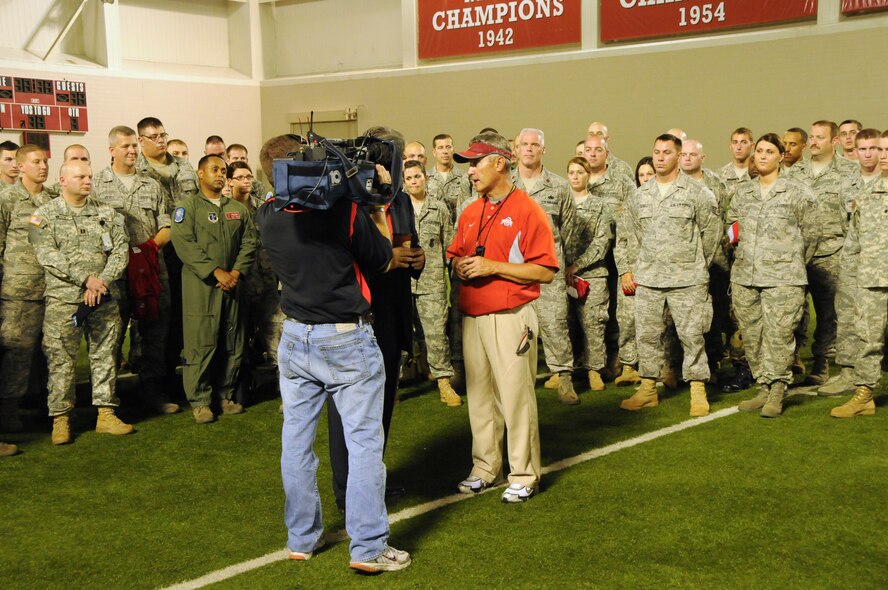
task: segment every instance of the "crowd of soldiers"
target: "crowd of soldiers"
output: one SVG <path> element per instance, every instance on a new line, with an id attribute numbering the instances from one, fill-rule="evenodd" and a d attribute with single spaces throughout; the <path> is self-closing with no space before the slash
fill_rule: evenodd
<path id="1" fill-rule="evenodd" d="M 514 138 L 512 182 L 543 208 L 551 224 L 559 266 L 555 280 L 542 286 L 536 305 L 549 378 L 544 384 L 565 404 L 580 404 L 573 373 L 581 369 L 592 391 L 604 390 L 606 381 L 638 388 L 620 406 L 630 412 L 659 404 L 657 380 L 669 389 L 690 384 L 692 417 L 709 414 L 706 383 L 730 393 L 758 384 L 755 397 L 740 404 L 740 409 L 778 417 L 794 372 L 806 372 L 799 353 L 808 336 L 808 294 L 814 305 L 813 365 L 804 379 L 823 395 L 854 395 L 831 415 L 849 417 L 874 413 L 873 390 L 881 376 L 888 279 L 888 135 L 849 119 L 839 125 L 822 119 L 805 131 L 794 126 L 780 137 L 739 128 L 730 133 L 731 162 L 716 171 L 706 168 L 703 145 L 675 128 L 655 138 L 652 153 L 633 168 L 610 151 L 608 126 L 595 121 L 565 169 L 544 166 L 545 136 L 541 129 L 524 129 Z M 196 171 L 183 141 L 169 140 L 162 122 L 150 116 L 133 128 L 118 125 L 109 132 L 110 166 L 94 173 L 87 150 L 77 144 L 66 149 L 56 186 L 47 186 L 49 159 L 39 146 L 0 143 L 0 347 L 0 432 L 20 431 L 19 403 L 28 391 L 46 388 L 53 444 L 70 444 L 75 367 L 82 337 L 88 341 L 93 405 L 98 407 L 97 433 L 126 434 L 134 430 L 116 415 L 116 381 L 128 325 L 143 400 L 161 414 L 180 411 L 169 392 L 178 390 L 177 367 L 182 364 L 184 389 L 197 423 L 213 422 L 218 414 L 240 414 L 257 363 L 274 361 L 282 321 L 275 278 L 260 244 L 252 216 L 267 192 L 252 172 L 246 148 L 211 135 Z M 425 250 L 426 267 L 412 285 L 419 372 L 437 382 L 442 404 L 458 407 L 463 401 L 456 390 L 464 371 L 459 312 L 454 304 L 460 285 L 444 257 L 459 216 L 477 197 L 467 174 L 454 165 L 452 137 L 442 133 L 431 140 L 431 168 L 422 142 L 408 142 L 404 151 L 404 188 L 413 206 L 418 246 Z M 719 384 L 720 363 L 729 360 L 735 369 L 730 379 Z M 259 156 L 267 178 L 272 176 L 268 145 Z M 0 456 L 15 453 L 15 446 L 0 443 Z M 830 360 L 841 370 L 830 378 Z"/>

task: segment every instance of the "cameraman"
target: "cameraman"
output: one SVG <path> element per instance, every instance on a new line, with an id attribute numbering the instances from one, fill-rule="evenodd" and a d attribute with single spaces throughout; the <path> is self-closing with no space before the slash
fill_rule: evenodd
<path id="1" fill-rule="evenodd" d="M 389 531 L 384 495 L 386 474 L 383 462 L 382 396 L 385 379 L 382 357 L 369 321 L 370 297 L 364 273 L 384 271 L 392 260 L 391 234 L 383 211 L 368 212 L 349 199 L 339 199 L 329 210 L 287 209 L 276 211 L 269 202 L 259 208 L 257 215 L 261 239 L 282 286 L 281 305 L 286 317 L 278 353 L 281 392 L 284 410 L 281 468 L 286 499 L 285 514 L 291 560 L 306 560 L 325 543 L 316 476 L 318 460 L 312 449 L 321 410 L 328 394 L 341 416 L 348 451 L 349 483 L 347 487 L 346 529 L 350 537 L 351 568 L 371 572 L 391 571 L 406 568 L 411 562 L 409 554 L 387 546 Z M 284 136 L 271 139 L 263 149 L 263 164 L 270 179 L 270 160 L 295 150 Z M 391 184 L 389 172 L 377 165 L 379 182 Z M 270 143 L 281 151 L 267 149 Z"/>

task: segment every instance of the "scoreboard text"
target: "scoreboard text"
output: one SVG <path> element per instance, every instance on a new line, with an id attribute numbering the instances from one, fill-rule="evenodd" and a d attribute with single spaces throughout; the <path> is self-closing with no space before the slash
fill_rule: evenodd
<path id="1" fill-rule="evenodd" d="M 13 77 L 0 75 L 0 129 L 31 130 L 36 131 L 85 133 L 88 129 L 88 119 L 85 83 L 63 80 L 51 80 Z"/>

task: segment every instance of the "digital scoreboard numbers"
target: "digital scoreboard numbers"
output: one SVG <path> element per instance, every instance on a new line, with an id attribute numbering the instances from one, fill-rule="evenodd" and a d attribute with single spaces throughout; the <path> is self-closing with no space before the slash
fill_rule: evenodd
<path id="1" fill-rule="evenodd" d="M 0 76 L 0 129 L 8 129 L 51 132 L 84 133 L 88 131 L 88 119 L 86 89 L 85 83 L 63 80 L 54 80 Z"/>

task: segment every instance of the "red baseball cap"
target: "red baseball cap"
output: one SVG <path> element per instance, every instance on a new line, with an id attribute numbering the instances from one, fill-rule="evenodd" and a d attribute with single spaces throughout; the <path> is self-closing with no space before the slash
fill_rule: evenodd
<path id="1" fill-rule="evenodd" d="M 471 144 L 466 151 L 455 153 L 453 156 L 456 161 L 460 163 L 464 163 L 481 158 L 488 155 L 495 154 L 502 156 L 511 161 L 514 155 L 507 150 L 503 150 L 489 144 L 481 142 L 476 142 Z"/>

